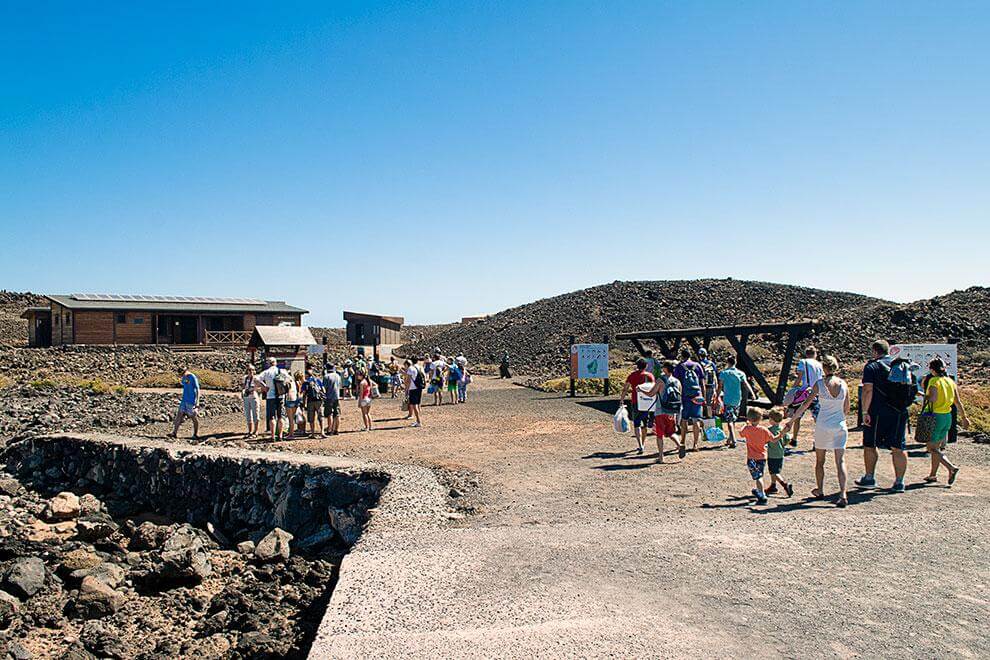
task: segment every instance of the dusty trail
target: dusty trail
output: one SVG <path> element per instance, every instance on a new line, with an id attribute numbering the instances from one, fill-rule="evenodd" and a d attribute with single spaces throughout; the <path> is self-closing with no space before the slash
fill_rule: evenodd
<path id="1" fill-rule="evenodd" d="M 751 507 L 744 449 L 711 449 L 655 466 L 655 447 L 642 458 L 631 453 L 632 439 L 611 433 L 608 416 L 591 406 L 593 399 L 574 401 L 480 378 L 467 406 L 424 406 L 424 429 L 409 429 L 393 399 L 378 400 L 373 411 L 380 431 L 356 432 L 360 420 L 354 402 L 344 401 L 343 434 L 330 440 L 298 440 L 279 443 L 287 449 L 420 464 L 477 478 L 478 485 L 453 502 L 476 508 L 475 514 L 436 529 L 370 536 L 346 559 L 323 631 L 326 652 L 332 655 L 516 657 L 536 655 L 705 656 L 733 657 L 766 654 L 854 657 L 859 655 L 987 657 L 990 647 L 984 624 L 990 616 L 990 543 L 987 536 L 990 472 L 987 447 L 963 441 L 951 449 L 964 468 L 954 489 L 917 484 L 927 469 L 927 456 L 912 450 L 906 494 L 851 490 L 849 509 L 805 498 L 813 484 L 811 453 L 800 452 L 785 460 L 785 475 L 797 483 L 795 498 L 772 497 L 769 507 Z M 208 421 L 204 430 L 229 436 L 241 428 L 234 415 Z M 850 478 L 862 470 L 859 434 L 851 436 Z M 878 480 L 885 485 L 893 479 L 889 461 L 882 462 Z M 826 491 L 835 492 L 834 472 L 826 471 Z M 804 429 L 802 447 L 811 445 Z"/>

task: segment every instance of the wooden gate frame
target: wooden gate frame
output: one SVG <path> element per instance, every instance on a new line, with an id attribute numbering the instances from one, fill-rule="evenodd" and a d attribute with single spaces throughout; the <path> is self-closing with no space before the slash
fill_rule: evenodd
<path id="1" fill-rule="evenodd" d="M 640 353 L 645 355 L 646 351 L 642 341 L 649 340 L 656 342 L 663 356 L 669 359 L 676 359 L 680 346 L 684 341 L 697 353 L 703 348 L 708 349 L 712 340 L 716 338 L 726 338 L 736 352 L 738 367 L 754 379 L 767 397 L 765 401 L 757 401 L 752 403 L 767 405 L 780 405 L 785 395 L 798 341 L 814 334 L 822 323 L 816 319 L 805 319 L 798 321 L 777 322 L 757 324 L 629 332 L 616 334 L 616 339 L 631 341 Z M 747 351 L 749 339 L 754 335 L 770 335 L 779 340 L 787 335 L 784 357 L 776 391 L 771 388 L 766 378 Z"/>

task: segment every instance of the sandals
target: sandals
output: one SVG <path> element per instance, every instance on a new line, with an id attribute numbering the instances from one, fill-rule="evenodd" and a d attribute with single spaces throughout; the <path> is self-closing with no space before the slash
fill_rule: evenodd
<path id="1" fill-rule="evenodd" d="M 938 480 L 937 476 L 928 476 L 923 479 L 924 484 L 925 483 L 936 483 Z"/>
<path id="2" fill-rule="evenodd" d="M 788 498 L 792 497 L 794 492 L 793 485 L 791 484 L 785 484 L 784 487 L 785 490 Z"/>
<path id="3" fill-rule="evenodd" d="M 817 499 L 821 499 L 824 497 L 823 492 L 816 488 L 811 491 L 812 498 Z"/>
<path id="4" fill-rule="evenodd" d="M 843 497 L 843 498 L 838 499 L 836 503 L 837 507 L 841 508 L 845 508 L 848 504 L 848 499 Z"/>
<path id="5" fill-rule="evenodd" d="M 947 482 L 949 486 L 952 486 L 956 479 L 957 474 L 958 475 L 960 468 L 957 468 L 949 474 L 948 482 Z"/>
<path id="6" fill-rule="evenodd" d="M 687 451 L 686 446 L 683 445 L 683 444 L 678 446 L 678 455 L 679 459 L 684 459 L 686 456 Z"/>

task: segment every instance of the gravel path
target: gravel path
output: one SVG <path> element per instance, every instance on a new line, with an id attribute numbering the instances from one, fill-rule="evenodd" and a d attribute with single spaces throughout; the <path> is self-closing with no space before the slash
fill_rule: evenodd
<path id="1" fill-rule="evenodd" d="M 572 400 L 479 378 L 468 406 L 424 407 L 424 428 L 409 429 L 393 399 L 375 402 L 379 432 L 358 433 L 359 418 L 355 403 L 344 401 L 344 433 L 334 439 L 289 441 L 272 448 L 431 466 L 450 487 L 452 507 L 473 514 L 411 529 L 374 523 L 345 561 L 313 654 L 341 657 L 681 656 L 691 654 L 726 657 L 762 655 L 849 657 L 989 656 L 990 644 L 984 625 L 990 616 L 988 514 L 990 474 L 987 446 L 964 441 L 952 447 L 953 456 L 964 468 L 954 489 L 917 484 L 927 469 L 927 456 L 913 450 L 906 494 L 851 491 L 849 509 L 805 498 L 813 484 L 811 454 L 801 452 L 787 459 L 784 474 L 798 486 L 794 499 L 773 497 L 768 507 L 751 507 L 744 449 L 703 451 L 661 466 L 632 453 L 633 439 L 612 434 L 608 415 L 595 408 L 595 399 Z M 240 425 L 235 415 L 206 421 L 209 442 L 229 442 Z M 861 472 L 860 438 L 854 433 L 849 454 L 851 479 Z M 881 461 L 880 483 L 892 481 L 890 463 Z M 826 491 L 835 492 L 834 473 L 826 472 Z"/>

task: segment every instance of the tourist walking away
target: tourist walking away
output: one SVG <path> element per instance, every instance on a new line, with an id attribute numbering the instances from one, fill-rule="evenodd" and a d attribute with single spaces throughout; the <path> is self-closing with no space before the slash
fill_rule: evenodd
<path id="1" fill-rule="evenodd" d="M 723 404 L 722 417 L 727 426 L 728 431 L 727 438 L 727 447 L 734 448 L 736 444 L 736 435 L 735 426 L 738 419 L 744 388 L 750 400 L 756 397 L 744 373 L 736 367 L 736 357 L 730 355 L 726 361 L 726 368 L 718 374 L 717 397 L 721 397 Z"/>
<path id="2" fill-rule="evenodd" d="M 620 405 L 626 405 L 626 395 L 631 394 L 631 402 L 629 406 L 630 416 L 633 420 L 634 432 L 637 444 L 637 454 L 643 454 L 647 430 L 654 425 L 654 411 L 651 409 L 641 410 L 639 386 L 645 383 L 653 383 L 655 379 L 653 375 L 647 371 L 647 361 L 641 357 L 636 362 L 636 370 L 628 375 L 620 393 Z"/>
<path id="3" fill-rule="evenodd" d="M 780 409 L 775 408 L 769 411 L 768 416 L 770 423 L 769 430 L 774 439 L 766 444 L 767 454 L 767 469 L 771 477 L 771 485 L 764 492 L 769 495 L 778 492 L 777 486 L 779 483 L 789 498 L 793 495 L 793 486 L 784 480 L 782 473 L 788 437 L 781 426 L 785 416 Z"/>
<path id="4" fill-rule="evenodd" d="M 800 391 L 805 396 L 811 396 L 815 386 L 823 376 L 823 365 L 817 358 L 817 348 L 809 345 L 805 350 L 803 359 L 798 362 L 796 369 L 795 395 Z M 790 443 L 792 447 L 796 447 L 802 419 L 791 417 L 794 421 Z M 816 397 L 810 407 L 813 418 L 817 418 L 820 407 Z M 801 400 L 793 404 L 793 411 L 797 410 L 803 402 L 803 396 Z"/>
<path id="5" fill-rule="evenodd" d="M 655 380 L 659 378 L 662 372 L 661 362 L 655 358 L 652 350 L 647 350 L 642 354 L 648 364 L 646 370 L 650 373 L 654 375 Z"/>
<path id="6" fill-rule="evenodd" d="M 363 430 L 367 432 L 372 430 L 371 408 L 373 395 L 373 389 L 372 382 L 369 375 L 362 370 L 358 370 L 355 377 L 355 384 L 357 392 L 357 399 L 364 426 Z"/>
<path id="7" fill-rule="evenodd" d="M 509 368 L 510 364 L 508 352 L 504 352 L 500 364 L 500 379 L 506 379 L 511 378 L 511 374 Z"/>
<path id="8" fill-rule="evenodd" d="M 692 427 L 693 439 L 692 451 L 697 451 L 698 442 L 702 431 L 703 405 L 705 401 L 704 374 L 701 365 L 691 359 L 690 351 L 685 348 L 680 351 L 681 362 L 675 367 L 674 376 L 681 382 L 682 401 L 680 426 L 682 442 L 686 444 L 688 427 Z"/>
<path id="9" fill-rule="evenodd" d="M 461 368 L 457 365 L 456 360 L 452 360 L 447 369 L 446 378 L 446 388 L 449 394 L 449 400 L 452 405 L 460 402 L 457 396 L 458 383 L 460 382 L 461 376 Z"/>
<path id="10" fill-rule="evenodd" d="M 648 395 L 657 397 L 657 401 L 654 422 L 658 451 L 657 463 L 664 463 L 664 440 L 669 437 L 677 447 L 679 458 L 683 459 L 686 455 L 685 445 L 680 439 L 677 433 L 677 418 L 681 409 L 681 382 L 672 376 L 677 364 L 671 360 L 664 360 L 661 365 L 661 374 L 656 379 L 654 386 L 649 390 Z"/>
<path id="11" fill-rule="evenodd" d="M 260 412 L 259 390 L 263 388 L 263 384 L 256 374 L 255 366 L 249 363 L 243 376 L 241 393 L 247 429 L 245 439 L 255 438 L 259 430 Z"/>
<path id="12" fill-rule="evenodd" d="M 266 394 L 266 421 L 269 425 L 270 437 L 272 441 L 281 440 L 283 436 L 283 419 L 285 412 L 285 396 L 291 380 L 287 372 L 279 369 L 275 358 L 268 358 L 268 367 L 259 376 L 264 383 Z"/>
<path id="13" fill-rule="evenodd" d="M 741 431 L 741 436 L 746 440 L 747 456 L 746 466 L 755 486 L 751 491 L 758 504 L 766 504 L 768 500 L 764 486 L 763 478 L 766 469 L 767 457 L 767 446 L 774 438 L 770 431 L 760 425 L 763 419 L 763 414 L 761 410 L 751 406 L 747 411 L 747 423 Z"/>
<path id="14" fill-rule="evenodd" d="M 324 403 L 323 412 L 325 433 L 331 435 L 338 435 L 339 431 L 340 413 L 340 396 L 342 379 L 334 364 L 329 364 L 323 378 L 324 394 Z"/>
<path id="15" fill-rule="evenodd" d="M 922 414 L 931 414 L 935 419 L 930 439 L 927 440 L 927 449 L 931 457 L 931 473 L 923 480 L 927 483 L 934 483 L 938 481 L 937 474 L 940 466 L 944 465 L 948 470 L 948 484 L 950 488 L 955 482 L 959 469 L 945 455 L 948 436 L 952 423 L 952 407 L 956 406 L 959 416 L 959 423 L 964 429 L 969 427 L 969 420 L 962 401 L 959 396 L 957 385 L 947 373 L 945 361 L 937 357 L 929 362 L 929 372 L 932 376 L 927 380 Z"/>
<path id="16" fill-rule="evenodd" d="M 457 397 L 459 403 L 466 403 L 467 388 L 472 379 L 471 375 L 467 367 L 467 359 L 463 356 L 459 356 L 455 359 L 457 364 L 460 369 L 461 375 L 457 387 Z"/>
<path id="17" fill-rule="evenodd" d="M 845 460 L 845 452 L 848 435 L 846 419 L 850 409 L 850 402 L 847 383 L 837 375 L 838 363 L 834 356 L 825 356 L 823 363 L 824 376 L 817 383 L 812 393 L 798 409 L 796 417 L 803 415 L 812 404 L 814 395 L 818 397 L 820 404 L 820 411 L 815 425 L 814 444 L 816 455 L 815 473 L 816 487 L 811 494 L 816 498 L 823 498 L 824 467 L 827 451 L 833 451 L 839 487 L 838 507 L 845 507 L 848 503 L 846 483 L 847 475 Z M 791 431 L 793 427 L 793 418 L 785 426 L 785 431 Z"/>
<path id="18" fill-rule="evenodd" d="M 406 419 L 415 418 L 412 427 L 421 427 L 420 408 L 422 395 L 426 381 L 425 374 L 419 366 L 417 357 L 410 358 L 410 366 L 406 369 L 405 380 L 406 398 L 408 402 L 408 414 Z"/>
<path id="19" fill-rule="evenodd" d="M 706 418 L 714 417 L 718 372 L 715 362 L 709 356 L 707 349 L 701 348 L 698 352 L 698 362 L 701 367 L 704 375 L 705 393 L 705 404 L 703 412 L 703 416 Z"/>
<path id="20" fill-rule="evenodd" d="M 427 373 L 430 382 L 428 390 L 433 394 L 434 406 L 440 406 L 443 402 L 444 376 L 447 366 L 442 354 L 436 353 L 428 364 L 427 369 Z"/>
<path id="21" fill-rule="evenodd" d="M 298 426 L 306 426 L 303 420 L 300 425 L 300 421 L 305 419 L 300 410 L 301 402 L 301 396 L 302 374 L 297 373 L 290 378 L 289 388 L 285 397 L 285 410 L 288 421 L 288 437 L 293 439 L 296 435 Z"/>
<path id="22" fill-rule="evenodd" d="M 391 394 L 391 398 L 396 398 L 401 390 L 402 384 L 402 380 L 400 372 L 400 366 L 393 355 L 391 356 L 387 368 L 389 376 L 389 383 Z"/>
<path id="23" fill-rule="evenodd" d="M 347 399 L 351 398 L 352 394 L 353 378 L 354 373 L 351 360 L 347 360 L 343 366 L 342 377 L 342 398 Z"/>
<path id="24" fill-rule="evenodd" d="M 191 419 L 193 424 L 193 440 L 198 440 L 198 431 L 199 427 L 198 412 L 200 397 L 200 386 L 198 377 L 186 368 L 182 373 L 181 379 L 182 391 L 181 399 L 177 413 L 174 420 L 173 431 L 167 436 L 175 439 L 181 425 L 186 418 Z"/>
<path id="25" fill-rule="evenodd" d="M 303 397 L 305 409 L 310 431 L 310 437 L 316 437 L 318 424 L 320 437 L 325 437 L 324 424 L 322 409 L 325 399 L 324 381 L 315 375 L 313 366 L 306 366 L 306 377 L 303 387 Z"/>
<path id="26" fill-rule="evenodd" d="M 918 388 L 908 383 L 897 383 L 891 379 L 893 361 L 889 356 L 889 345 L 887 341 L 879 339 L 872 343 L 871 348 L 873 357 L 864 368 L 862 380 L 863 388 L 861 407 L 865 411 L 863 419 L 863 451 L 865 472 L 862 478 L 856 481 L 856 485 L 865 488 L 876 488 L 875 472 L 878 459 L 878 449 L 890 450 L 895 477 L 891 492 L 905 492 L 904 479 L 907 467 L 906 442 L 906 429 L 908 421 L 908 407 L 913 403 Z M 907 366 L 900 362 L 896 374 L 911 373 Z"/>

